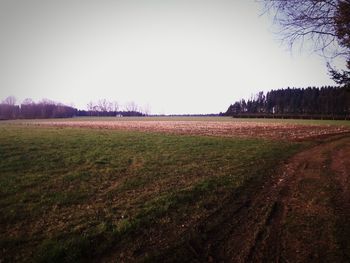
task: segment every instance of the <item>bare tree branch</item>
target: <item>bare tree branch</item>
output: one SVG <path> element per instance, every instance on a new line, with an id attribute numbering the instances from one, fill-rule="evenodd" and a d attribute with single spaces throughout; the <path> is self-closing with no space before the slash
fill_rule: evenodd
<path id="1" fill-rule="evenodd" d="M 263 3 L 264 9 L 263 14 L 267 13 L 272 14 L 274 23 L 278 24 L 281 27 L 279 33 L 283 42 L 288 43 L 291 49 L 298 43 L 302 48 L 306 43 L 313 46 L 313 51 L 318 53 L 325 57 L 328 61 L 341 56 L 350 62 L 350 0 L 306 0 L 302 1 L 298 0 L 257 0 Z M 333 76 L 336 71 L 333 69 L 330 71 Z M 350 71 L 343 71 L 344 74 L 350 74 Z M 348 79 L 346 76 L 342 79 Z"/>

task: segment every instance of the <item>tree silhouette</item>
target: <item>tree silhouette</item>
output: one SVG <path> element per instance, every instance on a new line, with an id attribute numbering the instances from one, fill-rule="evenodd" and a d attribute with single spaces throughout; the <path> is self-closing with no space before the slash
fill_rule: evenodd
<path id="1" fill-rule="evenodd" d="M 266 10 L 274 14 L 274 19 L 281 27 L 282 40 L 286 40 L 292 47 L 298 40 L 302 44 L 306 41 L 311 40 L 315 51 L 320 53 L 328 58 L 342 57 L 346 59 L 348 70 L 338 71 L 328 64 L 329 71 L 333 79 L 339 84 L 350 84 L 350 0 L 306 0 L 302 1 L 298 0 L 261 0 L 265 3 Z"/>
<path id="2" fill-rule="evenodd" d="M 338 118 L 342 119 L 350 117 L 350 87 L 330 87 L 328 86 L 319 88 L 313 87 L 309 87 L 305 89 L 293 88 L 274 90 L 269 91 L 265 96 L 263 92 L 260 92 L 246 103 L 244 100 L 238 101 L 229 106 L 225 114 L 228 116 L 240 116 L 244 117 L 248 116 L 265 117 L 295 117 L 318 118 Z"/>

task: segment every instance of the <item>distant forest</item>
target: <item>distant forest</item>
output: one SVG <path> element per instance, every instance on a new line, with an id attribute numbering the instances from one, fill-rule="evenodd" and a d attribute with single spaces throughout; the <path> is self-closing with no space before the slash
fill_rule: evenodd
<path id="1" fill-rule="evenodd" d="M 36 119 L 59 118 L 68 118 L 80 116 L 142 116 L 146 115 L 138 111 L 137 106 L 131 109 L 127 109 L 123 111 L 119 111 L 115 108 L 106 107 L 106 108 L 98 105 L 94 105 L 93 109 L 85 110 L 79 110 L 73 107 L 65 105 L 61 103 L 54 102 L 49 100 L 43 100 L 37 103 L 29 99 L 26 100 L 19 105 L 15 104 L 15 97 L 7 97 L 0 105 L 0 120 L 19 119 Z"/>
<path id="2" fill-rule="evenodd" d="M 299 118 L 322 119 L 350 119 L 350 86 L 338 87 L 327 86 L 319 88 L 314 87 L 302 88 L 292 88 L 273 90 L 266 93 L 260 92 L 253 97 L 247 100 L 242 99 L 230 105 L 225 113 L 220 113 L 221 116 L 269 118 Z M 58 118 L 67 118 L 83 116 L 144 116 L 149 115 L 149 110 L 142 111 L 136 104 L 132 102 L 125 106 L 125 110 L 120 110 L 117 102 L 110 102 L 104 99 L 94 102 L 88 103 L 88 110 L 79 110 L 71 106 L 66 105 L 48 100 L 43 100 L 36 103 L 30 99 L 26 99 L 20 105 L 16 105 L 16 101 L 14 97 L 10 96 L 0 103 L 0 120 L 15 119 L 35 119 Z M 215 116 L 215 114 L 207 115 L 208 116 Z"/>
<path id="3" fill-rule="evenodd" d="M 315 87 L 301 88 L 291 88 L 275 90 L 272 90 L 264 94 L 264 92 L 260 92 L 252 98 L 247 100 L 247 101 L 243 99 L 230 105 L 226 112 L 221 114 L 226 116 L 243 117 L 260 117 L 283 118 L 304 118 L 327 119 L 350 119 L 350 87 L 337 87 L 327 86 L 319 88 Z"/>

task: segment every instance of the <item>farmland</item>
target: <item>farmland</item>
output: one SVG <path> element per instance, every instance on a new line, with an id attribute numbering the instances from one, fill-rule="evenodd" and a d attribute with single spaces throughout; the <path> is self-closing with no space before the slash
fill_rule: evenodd
<path id="1" fill-rule="evenodd" d="M 183 135 L 198 135 L 222 137 L 274 139 L 281 140 L 300 140 L 318 137 L 323 135 L 336 134 L 350 131 L 350 126 L 348 121 L 321 121 L 289 120 L 279 120 L 279 121 L 268 119 L 263 120 L 251 119 L 213 118 L 212 117 L 206 118 L 163 118 L 160 117 L 156 118 L 88 118 L 64 119 L 55 121 L 49 120 L 22 122 L 22 124 L 56 127 L 74 127 L 104 129 L 110 129 L 130 131 L 153 132 Z"/>
<path id="2" fill-rule="evenodd" d="M 19 261 L 52 262 L 128 262 L 143 261 L 156 262 L 211 261 L 258 262 L 262 260 L 272 261 L 286 257 L 290 260 L 303 261 L 309 257 L 316 260 L 322 258 L 335 262 L 349 257 L 349 243 L 346 237 L 350 230 L 344 219 L 350 214 L 349 208 L 344 204 L 349 200 L 348 181 L 349 162 L 346 156 L 350 155 L 349 123 L 336 121 L 274 120 L 233 120 L 229 118 L 155 118 L 125 119 L 107 118 L 76 118 L 78 119 L 14 121 L 0 123 L 0 261 L 7 262 Z"/>

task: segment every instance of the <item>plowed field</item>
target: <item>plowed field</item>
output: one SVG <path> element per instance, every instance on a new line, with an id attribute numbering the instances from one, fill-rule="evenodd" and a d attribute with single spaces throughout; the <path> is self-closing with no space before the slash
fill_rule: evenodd
<path id="1" fill-rule="evenodd" d="M 133 131 L 159 132 L 164 133 L 193 135 L 216 136 L 250 138 L 260 138 L 297 141 L 327 135 L 344 133 L 350 131 L 350 126 L 340 125 L 311 125 L 275 122 L 255 121 L 202 121 L 184 121 L 174 120 L 176 121 L 170 120 L 156 121 L 129 120 L 125 121 L 121 120 L 111 121 L 96 120 L 60 121 L 46 121 L 30 122 L 30 124 L 45 126 L 68 127 L 79 127 L 103 129 L 111 129 Z"/>
<path id="2" fill-rule="evenodd" d="M 348 122 L 283 120 L 235 120 L 231 118 L 182 118 L 98 118 L 73 118 L 75 119 L 12 121 L 0 123 L 0 262 L 198 262 L 350 262 L 350 205 L 350 158 L 350 126 Z"/>

